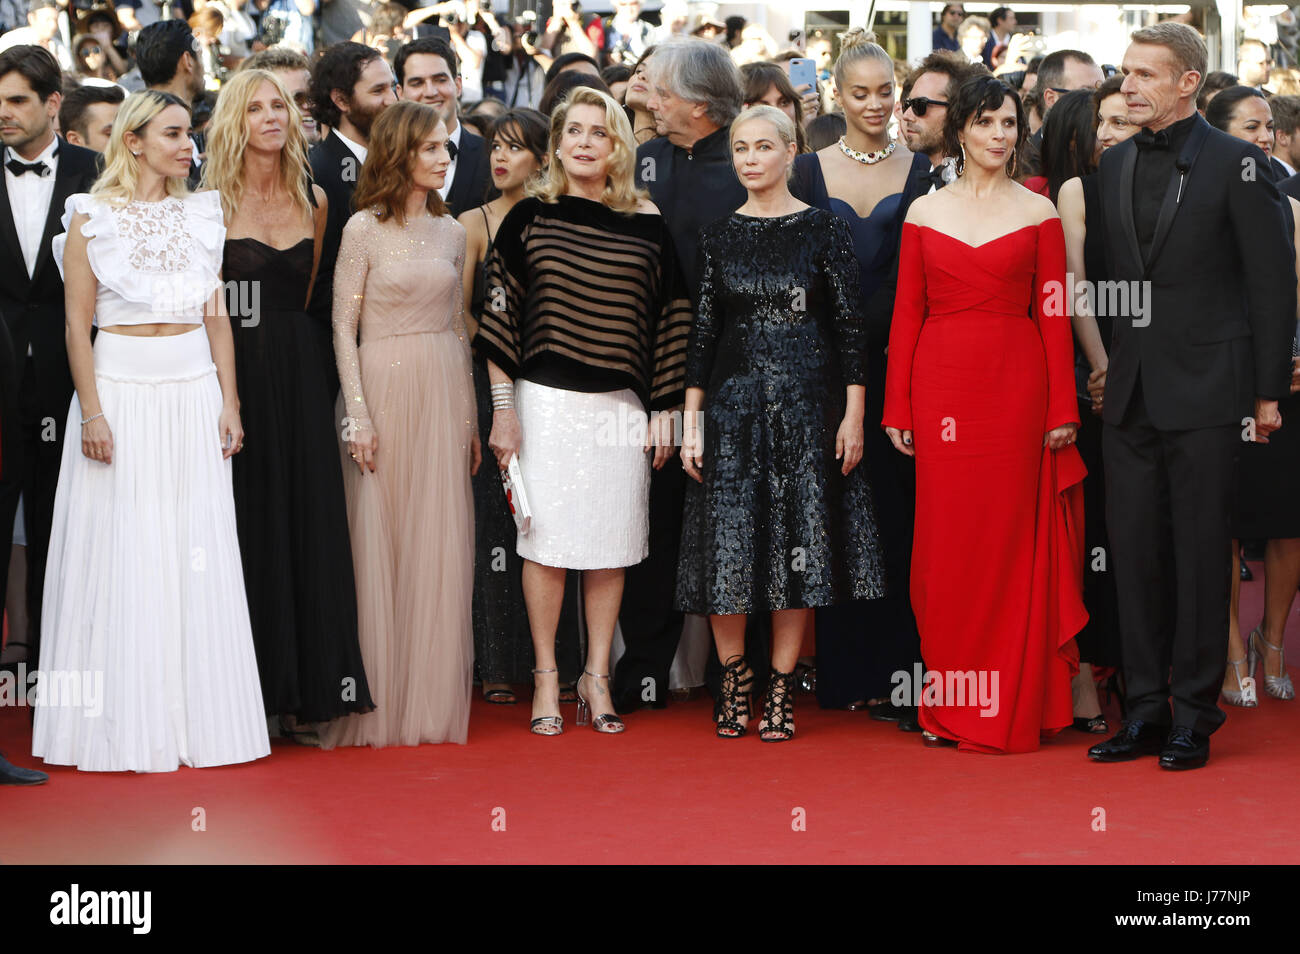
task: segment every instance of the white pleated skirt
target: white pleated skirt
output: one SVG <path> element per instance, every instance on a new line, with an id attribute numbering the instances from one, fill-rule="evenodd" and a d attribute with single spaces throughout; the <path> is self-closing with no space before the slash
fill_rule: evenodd
<path id="1" fill-rule="evenodd" d="M 233 503 L 231 462 L 223 460 L 218 421 L 223 399 L 204 328 L 173 336 L 137 337 L 101 332 L 93 348 L 98 396 L 114 439 L 111 464 L 89 459 L 82 453 L 79 399 L 71 399 L 57 491 L 44 592 L 40 668 L 33 736 L 33 754 L 51 764 L 74 765 L 83 770 L 155 772 L 246 762 L 268 755 L 270 750 L 245 593 Z"/>
<path id="2" fill-rule="evenodd" d="M 640 441 L 646 414 L 636 394 L 629 389 L 600 393 L 575 392 L 520 380 L 516 382 L 516 411 L 523 435 L 519 458 L 525 491 L 534 515 L 529 535 L 518 534 L 517 551 L 521 557 L 543 565 L 571 569 L 600 569 L 633 566 L 648 556 L 649 493 L 652 458 Z"/>

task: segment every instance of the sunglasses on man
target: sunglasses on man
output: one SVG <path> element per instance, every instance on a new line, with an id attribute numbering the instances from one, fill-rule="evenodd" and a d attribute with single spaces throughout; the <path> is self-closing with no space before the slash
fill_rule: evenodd
<path id="1" fill-rule="evenodd" d="M 930 106 L 940 106 L 945 107 L 950 104 L 946 101 L 936 100 L 925 97 L 906 98 L 902 102 L 903 110 L 906 111 L 910 109 L 917 117 L 924 117 Z"/>

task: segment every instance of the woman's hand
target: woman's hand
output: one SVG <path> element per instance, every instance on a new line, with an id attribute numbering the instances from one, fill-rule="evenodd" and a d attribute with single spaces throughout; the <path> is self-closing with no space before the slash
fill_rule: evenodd
<path id="1" fill-rule="evenodd" d="M 1107 375 L 1107 366 L 1102 366 L 1092 371 L 1089 376 L 1087 384 L 1087 389 L 1091 399 L 1091 411 L 1098 416 L 1102 413 L 1104 393 Z"/>
<path id="2" fill-rule="evenodd" d="M 229 459 L 242 449 L 244 434 L 238 410 L 230 405 L 224 405 L 219 420 L 219 432 L 222 438 L 223 454 L 223 459 Z"/>
<path id="3" fill-rule="evenodd" d="M 521 427 L 514 408 L 496 410 L 493 415 L 493 423 L 489 438 L 489 449 L 494 453 L 500 470 L 506 470 L 512 457 L 518 453 L 522 442 Z"/>
<path id="4" fill-rule="evenodd" d="M 698 482 L 702 483 L 703 442 L 702 429 L 698 424 L 688 424 L 684 427 L 682 449 L 680 455 L 685 473 Z"/>
<path id="5" fill-rule="evenodd" d="M 112 432 L 105 418 L 101 416 L 81 426 L 83 454 L 89 459 L 98 460 L 106 464 L 111 464 L 114 446 Z"/>
<path id="6" fill-rule="evenodd" d="M 652 468 L 659 471 L 672 456 L 675 443 L 673 423 L 673 415 L 666 412 L 652 412 L 646 431 L 646 437 L 643 451 L 650 451 L 653 447 L 654 453 Z"/>
<path id="7" fill-rule="evenodd" d="M 1079 426 L 1072 423 L 1051 430 L 1045 435 L 1044 444 L 1054 451 L 1061 449 L 1073 443 Z"/>
<path id="8" fill-rule="evenodd" d="M 368 471 L 372 473 L 375 471 L 378 445 L 377 434 L 371 425 L 355 425 L 353 432 L 353 439 L 348 441 L 349 453 L 363 475 Z"/>
<path id="9" fill-rule="evenodd" d="M 864 433 L 861 415 L 846 414 L 839 427 L 836 438 L 836 460 L 842 460 L 842 474 L 846 476 L 855 468 L 862 459 L 864 446 Z"/>
<path id="10" fill-rule="evenodd" d="M 476 431 L 472 437 L 470 450 L 471 454 L 471 461 L 470 472 L 471 476 L 476 475 L 482 462 L 481 439 Z"/>
<path id="11" fill-rule="evenodd" d="M 915 453 L 912 446 L 913 440 L 913 430 L 901 430 L 897 428 L 889 427 L 885 427 L 885 431 L 894 446 L 896 450 L 912 458 Z"/>

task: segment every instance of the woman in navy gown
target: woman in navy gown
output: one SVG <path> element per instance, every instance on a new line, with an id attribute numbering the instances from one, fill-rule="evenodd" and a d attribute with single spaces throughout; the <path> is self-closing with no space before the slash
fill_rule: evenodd
<path id="1" fill-rule="evenodd" d="M 849 128 L 837 144 L 796 160 L 791 192 L 812 206 L 830 211 L 848 222 L 860 271 L 860 291 L 866 326 L 866 421 L 878 421 L 883 410 L 883 384 L 902 221 L 915 194 L 916 173 L 929 171 L 929 160 L 922 154 L 913 154 L 888 134 L 896 93 L 892 60 L 868 33 L 856 28 L 845 34 L 835 67 L 836 89 Z M 889 703 L 894 672 L 911 672 L 919 657 L 919 643 L 907 591 L 911 547 L 914 480 L 911 460 L 895 453 L 882 430 L 867 427 L 863 462 L 878 510 L 880 539 L 890 586 L 886 597 L 874 600 L 856 600 L 816 610 L 817 696 L 822 707 L 860 709 L 869 702 L 873 717 L 900 722 L 900 728 L 919 732 L 914 709 Z"/>

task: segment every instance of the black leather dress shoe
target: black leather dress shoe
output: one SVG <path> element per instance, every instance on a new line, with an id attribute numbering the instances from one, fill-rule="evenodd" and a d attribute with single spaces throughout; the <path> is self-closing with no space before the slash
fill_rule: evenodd
<path id="1" fill-rule="evenodd" d="M 1160 751 L 1165 742 L 1167 727 L 1154 725 L 1140 720 L 1125 721 L 1120 731 L 1109 740 L 1091 747 L 1088 751 L 1088 758 L 1094 761 L 1105 762 L 1115 762 L 1130 761 L 1145 755 L 1155 755 Z"/>
<path id="2" fill-rule="evenodd" d="M 898 716 L 898 730 L 905 732 L 918 733 L 923 731 L 919 723 L 919 712 L 917 707 L 911 706 L 906 706 L 897 708 Z"/>
<path id="3" fill-rule="evenodd" d="M 43 772 L 19 767 L 11 764 L 0 755 L 0 784 L 19 785 L 31 785 L 42 784 L 48 781 L 48 775 Z"/>
<path id="4" fill-rule="evenodd" d="M 1250 582 L 1254 580 L 1253 573 L 1245 561 L 1244 559 L 1240 563 L 1240 570 L 1239 572 L 1240 580 L 1244 582 Z"/>
<path id="5" fill-rule="evenodd" d="M 1207 764 L 1209 753 L 1209 737 L 1186 727 L 1175 727 L 1170 733 L 1166 742 L 1159 754 L 1159 763 L 1162 768 L 1174 770 L 1192 769 L 1202 767 Z"/>
<path id="6" fill-rule="evenodd" d="M 889 701 L 867 704 L 866 708 L 870 719 L 877 721 L 894 722 L 899 721 L 902 707 L 898 707 Z"/>

